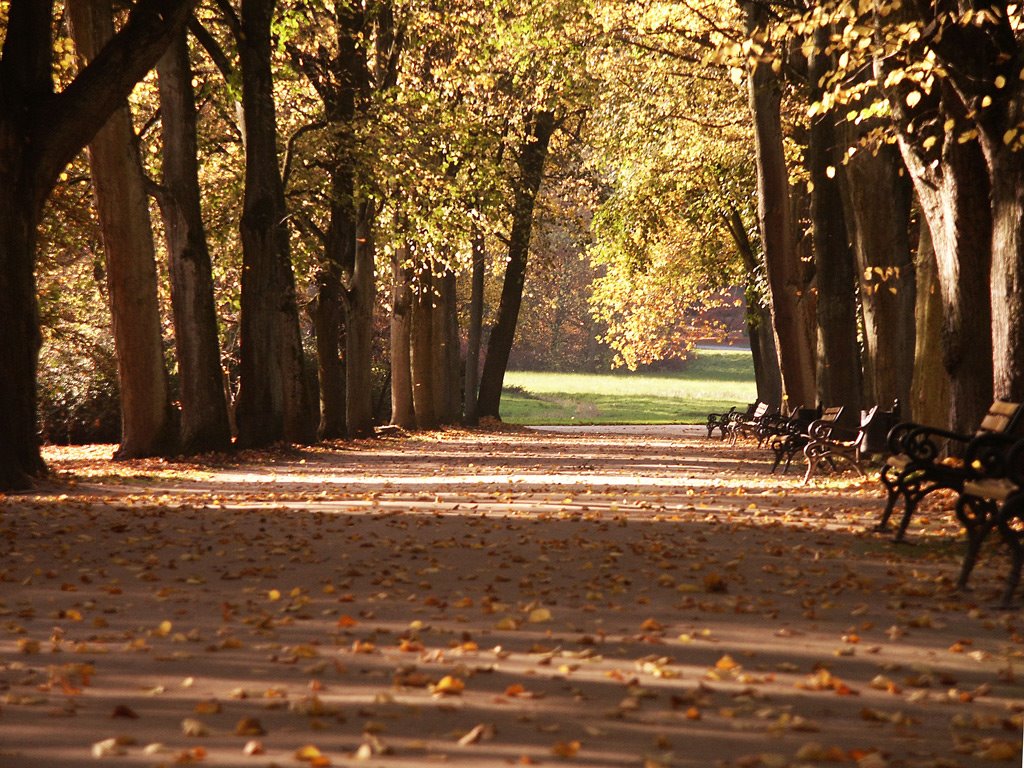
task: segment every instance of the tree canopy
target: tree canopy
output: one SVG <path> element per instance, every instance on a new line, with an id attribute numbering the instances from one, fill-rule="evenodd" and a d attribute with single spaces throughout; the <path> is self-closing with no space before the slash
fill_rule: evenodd
<path id="1" fill-rule="evenodd" d="M 164 398 L 182 434 L 150 450 L 172 452 L 226 444 L 226 428 L 247 444 L 310 439 L 319 410 L 320 437 L 362 436 L 387 419 L 424 425 L 499 415 L 500 384 L 509 359 L 573 358 L 575 365 L 643 365 L 690 355 L 696 341 L 721 335 L 714 307 L 743 304 L 761 390 L 792 405 L 820 401 L 858 407 L 898 398 L 955 426 L 970 424 L 993 397 L 1024 398 L 1024 154 L 1024 18 L 1016 3 L 818 3 L 559 0 L 555 2 L 204 0 L 138 0 L 110 12 L 115 35 L 86 61 L 69 26 L 75 2 L 0 1 L 0 169 L 4 202 L 0 315 L 15 322 L 0 355 L 9 376 L 6 486 L 41 473 L 38 424 L 47 440 L 153 432 L 117 404 L 132 389 L 125 349 L 141 343 L 166 363 L 169 389 Z M 105 202 L 95 169 L 76 156 L 117 109 L 129 109 L 128 138 L 119 141 L 150 192 L 160 326 L 154 340 L 140 342 L 111 254 L 119 236 L 91 207 Z M 949 403 L 930 402 L 917 382 L 937 375 L 949 380 Z M 921 296 L 938 295 L 942 313 L 927 315 Z"/>

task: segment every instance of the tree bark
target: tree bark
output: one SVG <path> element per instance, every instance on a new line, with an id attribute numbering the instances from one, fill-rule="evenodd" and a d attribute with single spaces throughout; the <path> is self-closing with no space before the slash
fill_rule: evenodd
<path id="1" fill-rule="evenodd" d="M 748 236 L 746 226 L 739 211 L 733 208 L 722 213 L 724 221 L 750 278 L 744 297 L 746 304 L 746 326 L 750 344 L 758 399 L 779 408 L 782 402 L 782 380 L 778 354 L 773 330 L 771 310 L 752 287 L 760 266 L 759 257 L 755 252 Z"/>
<path id="2" fill-rule="evenodd" d="M 811 117 L 806 162 L 811 184 L 811 219 L 815 269 L 817 333 L 817 356 L 816 377 L 818 402 L 827 406 L 844 405 L 845 420 L 855 421 L 861 405 L 861 363 L 857 332 L 856 282 L 853 253 L 850 248 L 837 171 L 838 159 L 834 112 L 828 110 Z M 826 52 L 830 28 L 822 25 L 816 29 L 814 50 L 809 61 L 809 77 L 812 103 L 820 102 L 822 95 L 821 83 L 830 66 Z"/>
<path id="3" fill-rule="evenodd" d="M 433 323 L 434 353 L 435 409 L 440 423 L 449 425 L 458 423 L 461 419 L 461 373 L 459 363 L 459 342 L 456 300 L 456 277 L 454 271 L 445 266 L 435 278 L 436 295 L 433 311 Z"/>
<path id="4" fill-rule="evenodd" d="M 784 405 L 788 407 L 814 403 L 817 395 L 815 381 L 814 305 L 806 281 L 805 270 L 793 241 L 788 172 L 784 153 L 781 123 L 781 93 L 778 78 L 767 64 L 754 64 L 748 74 L 748 96 L 754 127 L 758 196 L 758 217 L 772 300 L 772 313 L 784 390 Z M 763 21 L 764 8 L 755 3 L 747 3 L 748 31 L 754 31 Z"/>
<path id="5" fill-rule="evenodd" d="M 992 316 L 993 382 L 995 396 L 1018 402 L 1024 401 L 1024 160 L 1021 149 L 1011 150 L 1001 145 L 993 151 L 987 152 L 991 190 L 992 230 L 991 300 Z"/>
<path id="6" fill-rule="evenodd" d="M 130 110 L 125 101 L 88 145 L 96 206 L 103 240 L 120 390 L 122 423 L 121 440 L 116 457 L 128 458 L 170 454 L 177 448 L 175 415 L 170 404 L 168 382 L 163 356 L 155 254 L 148 201 Z M 71 0 L 68 5 L 76 48 L 85 61 L 91 61 L 114 35 L 113 8 L 109 0 Z"/>
<path id="7" fill-rule="evenodd" d="M 61 171 L 104 124 L 155 62 L 184 23 L 195 0 L 140 0 L 133 7 L 126 23 L 90 64 L 59 94 L 53 94 L 52 0 L 10 0 L 0 71 L 0 325 L 4 330 L 0 338 L 0 401 L 6 405 L 0 411 L 0 490 L 24 489 L 45 472 L 36 424 L 36 375 L 40 337 L 34 273 L 37 229 L 43 207 Z"/>
<path id="8" fill-rule="evenodd" d="M 482 233 L 474 230 L 472 242 L 472 263 L 469 316 L 467 332 L 467 350 L 463 388 L 464 392 L 464 420 L 467 425 L 476 425 L 479 421 L 477 398 L 479 378 L 479 359 L 482 335 L 482 322 L 484 306 L 485 266 L 485 243 Z"/>
<path id="9" fill-rule="evenodd" d="M 970 432 L 976 428 L 992 401 L 993 392 L 992 317 L 989 288 L 992 247 L 992 224 L 987 173 L 984 158 L 977 141 L 960 142 L 954 132 L 926 149 L 920 141 L 920 129 L 911 122 L 925 115 L 940 115 L 963 121 L 965 116 L 948 83 L 943 83 L 912 108 L 907 108 L 905 94 L 899 87 L 886 94 L 895 117 L 900 150 L 911 177 L 933 241 L 943 308 L 942 345 L 943 364 L 950 382 L 950 425 L 954 430 Z"/>
<path id="10" fill-rule="evenodd" d="M 411 360 L 414 405 L 417 428 L 422 429 L 435 429 L 438 425 L 438 417 L 435 406 L 434 379 L 433 371 L 434 351 L 432 311 L 434 293 L 430 262 L 420 264 L 416 270 L 416 285 L 412 316 L 412 329 Z"/>
<path id="11" fill-rule="evenodd" d="M 373 390 L 372 367 L 373 315 L 376 298 L 375 253 L 370 205 L 364 201 L 358 207 L 354 254 L 354 261 L 342 275 L 345 292 L 346 352 L 346 411 L 347 429 L 349 437 L 365 437 L 373 435 Z"/>
<path id="12" fill-rule="evenodd" d="M 181 448 L 186 453 L 227 450 L 232 442 L 223 384 L 211 262 L 201 213 L 197 143 L 196 111 L 187 38 L 184 29 L 157 64 L 158 71 L 163 144 L 163 166 L 162 191 L 158 196 L 166 233 L 181 407 Z"/>
<path id="13" fill-rule="evenodd" d="M 241 67 L 246 140 L 246 170 L 241 232 L 243 259 L 241 296 L 240 388 L 236 410 L 239 444 L 244 447 L 265 446 L 281 440 L 304 443 L 313 441 L 315 432 L 311 397 L 305 376 L 283 187 L 277 163 L 276 122 L 270 55 L 271 51 L 270 27 L 275 0 L 242 0 L 238 44 Z"/>
<path id="14" fill-rule="evenodd" d="M 409 252 L 408 245 L 403 245 L 395 251 L 392 257 L 392 313 L 390 330 L 391 364 L 391 396 L 392 406 L 391 425 L 413 430 L 416 426 L 416 414 L 414 408 L 411 360 L 411 337 L 413 296 L 411 287 L 412 279 L 411 270 L 408 266 Z"/>
<path id="15" fill-rule="evenodd" d="M 912 188 L 906 175 L 900 172 L 905 168 L 897 149 L 886 144 L 876 152 L 858 151 L 842 169 L 844 197 L 859 277 L 864 333 L 865 400 L 867 405 L 878 404 L 887 408 L 895 399 L 908 404 L 914 367 L 916 282 L 909 231 Z M 851 134 L 847 139 L 851 144 L 858 138 Z"/>
<path id="16" fill-rule="evenodd" d="M 515 336 L 526 273 L 535 203 L 542 179 L 550 139 L 556 127 L 553 112 L 541 111 L 532 115 L 529 132 L 520 147 L 517 157 L 519 177 L 514 194 L 512 227 L 510 234 L 506 269 L 496 321 L 489 338 L 480 384 L 478 399 L 478 413 L 480 417 L 500 418 L 500 400 L 504 377 Z"/>
<path id="17" fill-rule="evenodd" d="M 926 221 L 919 226 L 919 242 L 916 258 L 915 352 L 909 411 L 903 414 L 916 422 L 945 428 L 949 427 L 949 382 L 943 365 L 942 341 L 943 305 L 930 229 Z"/>
<path id="18" fill-rule="evenodd" d="M 921 15 L 920 21 L 929 34 L 924 38 L 943 71 L 944 100 L 959 107 L 957 126 L 970 122 L 978 127 L 979 142 L 986 164 L 991 221 L 990 303 L 992 318 L 993 381 L 995 395 L 1017 401 L 1024 399 L 1024 180 L 1024 133 L 1024 81 L 1020 76 L 1024 47 L 1013 21 L 1019 17 L 1006 0 L 977 8 L 950 0 L 937 0 L 933 3 L 910 6 Z M 966 8 L 985 11 L 974 23 L 964 23 L 961 15 Z M 973 255 L 972 250 L 961 253 L 961 264 Z M 937 251 L 941 251 L 935 231 Z M 974 251 L 982 244 L 976 241 Z"/>
<path id="19" fill-rule="evenodd" d="M 315 331 L 320 405 L 320 416 L 318 435 L 321 440 L 342 438 L 346 436 L 345 403 L 345 375 L 340 352 L 342 339 L 342 312 L 340 272 L 336 263 L 326 257 L 317 272 L 317 292 L 313 312 L 313 322 Z M 330 230 L 334 229 L 332 215 L 332 225 L 329 230 L 325 253 L 333 251 Z"/>

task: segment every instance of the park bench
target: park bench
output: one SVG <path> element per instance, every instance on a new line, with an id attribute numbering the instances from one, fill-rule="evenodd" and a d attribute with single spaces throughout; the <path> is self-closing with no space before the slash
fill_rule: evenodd
<path id="1" fill-rule="evenodd" d="M 843 406 L 831 406 L 824 408 L 797 408 L 788 421 L 785 430 L 769 439 L 768 447 L 774 454 L 772 473 L 782 464 L 784 473 L 788 471 L 794 455 L 802 450 L 809 440 L 809 433 L 812 428 L 822 428 L 816 425 L 833 424 L 842 416 Z"/>
<path id="2" fill-rule="evenodd" d="M 800 405 L 786 414 L 776 411 L 765 416 L 755 430 L 755 434 L 759 448 L 768 446 L 774 437 L 786 434 L 793 418 L 803 410 Z M 814 411 L 812 418 L 820 417 L 820 409 Z"/>
<path id="3" fill-rule="evenodd" d="M 716 429 L 720 431 L 720 439 L 724 439 L 728 425 L 734 418 L 736 414 L 736 406 L 723 413 L 709 413 L 707 417 L 707 438 L 710 439 Z M 751 415 L 754 409 L 751 408 Z"/>
<path id="4" fill-rule="evenodd" d="M 739 418 L 734 419 L 728 426 L 728 430 L 733 446 L 740 435 L 745 437 L 755 435 L 763 420 L 776 411 L 766 402 L 758 400 L 749 416 L 745 414 Z"/>
<path id="5" fill-rule="evenodd" d="M 979 473 L 975 467 L 956 456 L 975 454 L 990 443 L 1004 444 L 1016 437 L 1021 423 L 1021 404 L 995 400 L 973 435 L 960 434 L 952 431 L 909 422 L 896 425 L 889 434 L 890 453 L 882 467 L 880 479 L 887 491 L 887 504 L 874 530 L 886 531 L 891 516 L 899 499 L 903 499 L 905 507 L 895 537 L 896 541 L 903 541 L 909 523 L 921 500 L 927 495 L 939 489 L 947 489 L 962 493 L 965 481 L 977 479 Z M 998 436 L 993 442 L 989 435 Z"/>
<path id="6" fill-rule="evenodd" d="M 835 422 L 821 421 L 815 422 L 808 430 L 808 441 L 802 450 L 808 464 L 804 480 L 805 485 L 816 471 L 824 467 L 834 471 L 845 465 L 851 466 L 861 477 L 866 477 L 861 465 L 866 458 L 884 452 L 886 435 L 898 420 L 899 404 L 897 399 L 890 410 L 883 410 L 877 405 L 866 411 L 862 411 L 860 423 L 857 429 L 850 429 Z"/>
<path id="7" fill-rule="evenodd" d="M 1001 603 L 1002 607 L 1010 607 L 1014 593 L 1019 583 L 1024 559 L 1024 495 L 1024 440 L 1016 440 L 1004 434 L 985 434 L 971 441 L 964 455 L 964 464 L 971 469 L 971 476 L 965 479 L 955 507 L 956 517 L 966 530 L 968 539 L 966 551 L 957 584 L 958 589 L 964 589 L 978 558 L 983 543 L 993 528 L 997 528 L 1010 550 L 1011 562 Z"/>

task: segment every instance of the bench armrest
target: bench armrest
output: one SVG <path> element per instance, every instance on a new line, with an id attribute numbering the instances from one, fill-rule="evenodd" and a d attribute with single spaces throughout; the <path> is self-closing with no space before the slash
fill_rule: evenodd
<path id="1" fill-rule="evenodd" d="M 889 436 L 890 446 L 894 453 L 902 453 L 907 455 L 915 461 L 932 462 L 938 459 L 942 451 L 942 441 L 954 441 L 966 445 L 972 440 L 974 436 L 961 434 L 945 429 L 907 422 L 894 427 Z"/>

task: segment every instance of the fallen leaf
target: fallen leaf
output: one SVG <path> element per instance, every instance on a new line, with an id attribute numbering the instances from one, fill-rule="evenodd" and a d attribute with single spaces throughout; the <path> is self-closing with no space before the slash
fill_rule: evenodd
<path id="1" fill-rule="evenodd" d="M 486 740 L 491 740 L 494 736 L 495 730 L 493 725 L 487 724 L 478 724 L 472 729 L 460 738 L 457 742 L 459 746 L 466 746 Z"/>
<path id="2" fill-rule="evenodd" d="M 191 737 L 204 737 L 209 735 L 209 730 L 205 724 L 193 718 L 187 718 L 182 721 L 181 726 L 182 733 L 186 736 Z"/>
<path id="3" fill-rule="evenodd" d="M 234 731 L 236 736 L 258 736 L 265 735 L 266 732 L 259 720 L 254 718 L 243 718 L 237 723 Z"/>
<path id="4" fill-rule="evenodd" d="M 432 692 L 436 695 L 461 695 L 464 690 L 465 686 L 464 682 L 458 678 L 450 675 L 446 675 L 431 688 Z"/>
<path id="5" fill-rule="evenodd" d="M 580 741 L 576 740 L 566 742 L 559 741 L 552 745 L 551 752 L 556 756 L 567 759 L 575 757 L 579 751 L 582 745 Z"/>
<path id="6" fill-rule="evenodd" d="M 533 623 L 544 623 L 552 620 L 552 614 L 550 610 L 546 608 L 535 608 L 528 614 L 528 622 Z"/>

